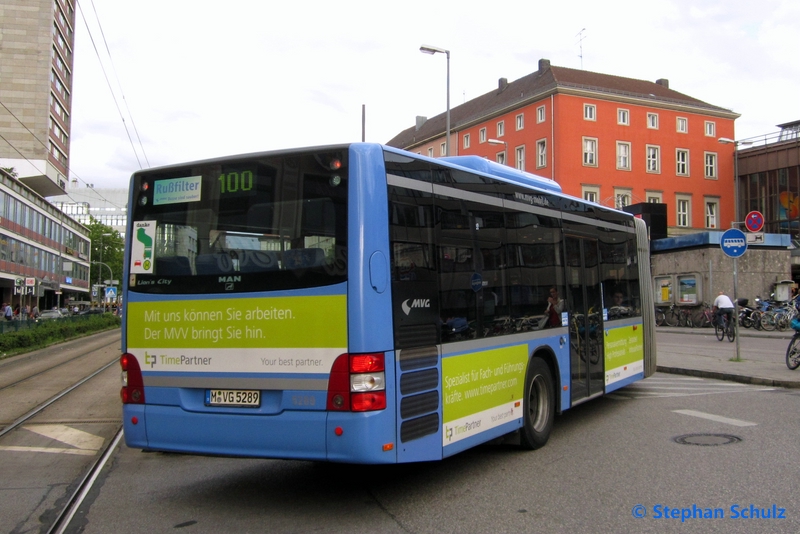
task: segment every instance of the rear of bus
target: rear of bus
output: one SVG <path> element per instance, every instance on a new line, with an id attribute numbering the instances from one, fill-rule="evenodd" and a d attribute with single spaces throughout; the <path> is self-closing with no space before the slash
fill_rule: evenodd
<path id="1" fill-rule="evenodd" d="M 134 448 L 204 454 L 377 463 L 396 461 L 391 354 L 392 324 L 388 287 L 386 188 L 380 146 L 354 145 L 247 155 L 141 171 L 132 176 L 127 239 L 123 337 L 123 412 L 126 444 Z"/>

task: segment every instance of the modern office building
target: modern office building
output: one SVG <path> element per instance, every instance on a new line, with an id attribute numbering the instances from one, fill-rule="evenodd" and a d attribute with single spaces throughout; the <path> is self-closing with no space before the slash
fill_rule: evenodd
<path id="1" fill-rule="evenodd" d="M 3 302 L 46 308 L 89 299 L 90 242 L 86 228 L 54 207 L 46 198 L 63 194 L 68 184 L 69 166 L 71 98 L 75 10 L 75 0 L 4 0 L 0 5 L 0 169 L 0 224 L 0 292 Z"/>
<path id="2" fill-rule="evenodd" d="M 22 183 L 42 197 L 62 194 L 68 183 L 72 75 L 75 9 L 73 0 L 4 0 L 0 6 L 0 104 L 0 167 L 14 170 L 14 174 Z"/>
<path id="3" fill-rule="evenodd" d="M 63 213 L 31 189 L 4 171 L 0 169 L 0 293 L 3 302 L 31 307 L 35 304 L 42 310 L 57 306 L 61 307 L 71 302 L 90 300 L 90 242 L 87 229 L 82 225 Z"/>
<path id="4" fill-rule="evenodd" d="M 515 81 L 500 78 L 497 88 L 450 110 L 450 154 L 483 156 L 556 181 L 566 193 L 617 208 L 639 203 L 662 203 L 667 205 L 668 234 L 675 235 L 726 228 L 734 218 L 734 144 L 719 141 L 734 138 L 734 122 L 738 114 L 673 90 L 665 78 L 653 82 L 554 66 L 542 58 L 536 71 Z M 387 144 L 433 157 L 445 155 L 446 112 L 429 119 L 418 117 L 415 125 L 400 133 Z"/>
<path id="5" fill-rule="evenodd" d="M 745 218 L 749 212 L 756 211 L 763 215 L 764 223 L 764 232 L 768 234 L 788 234 L 791 238 L 792 279 L 800 281 L 800 120 L 778 125 L 779 131 L 760 136 L 736 141 L 738 190 L 741 218 Z"/>
<path id="6" fill-rule="evenodd" d="M 124 237 L 127 223 L 128 188 L 106 188 L 78 187 L 74 183 L 63 195 L 55 196 L 48 199 L 54 206 L 80 223 L 86 225 L 90 224 L 90 218 L 104 225 L 111 227 Z"/>

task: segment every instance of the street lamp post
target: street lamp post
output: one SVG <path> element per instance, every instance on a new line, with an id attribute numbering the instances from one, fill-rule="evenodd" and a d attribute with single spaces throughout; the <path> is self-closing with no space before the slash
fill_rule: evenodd
<path id="1" fill-rule="evenodd" d="M 735 220 L 731 226 L 738 228 L 742 221 L 740 215 L 739 187 L 738 166 L 738 146 L 748 146 L 753 143 L 749 141 L 738 141 L 728 138 L 718 138 L 718 142 L 724 144 L 734 144 L 734 150 L 733 156 L 734 160 L 734 194 L 735 210 L 734 214 Z M 740 361 L 739 327 L 738 322 L 739 311 L 738 292 L 738 264 L 737 257 L 733 257 L 733 269 L 734 313 L 733 317 L 735 341 L 735 357 L 734 361 Z"/>
<path id="2" fill-rule="evenodd" d="M 93 263 L 97 263 L 101 265 L 107 265 L 103 263 L 103 251 L 104 253 L 103 238 L 108 237 L 114 235 L 111 233 L 102 233 L 100 237 L 100 262 L 91 262 Z M 98 272 L 97 286 L 98 296 L 98 301 L 100 301 L 100 290 L 102 275 L 102 269 L 99 269 Z M 103 306 L 105 310 L 105 299 L 103 295 Z M 110 277 L 111 280 L 114 277 Z M 111 271 L 110 268 L 109 266 L 109 271 Z"/>
<path id="3" fill-rule="evenodd" d="M 495 139 L 489 139 L 486 141 L 490 144 L 497 145 L 504 145 L 504 159 L 503 163 L 509 166 L 508 161 L 508 146 L 507 142 L 501 140 Z"/>
<path id="4" fill-rule="evenodd" d="M 445 49 L 426 45 L 421 45 L 420 51 L 427 54 L 433 55 L 436 53 L 443 53 L 446 55 L 447 71 L 447 75 L 446 122 L 446 130 L 445 153 L 446 156 L 450 156 L 450 51 Z"/>
<path id="5" fill-rule="evenodd" d="M 113 273 L 109 265 L 100 261 L 92 261 L 91 264 L 98 264 L 106 267 L 109 271 L 109 281 L 113 281 Z M 105 295 L 100 296 L 100 288 L 98 282 L 98 298 L 102 298 L 103 306 L 104 312 L 106 308 Z M 101 272 L 103 269 L 98 270 Z"/>
<path id="6" fill-rule="evenodd" d="M 718 138 L 718 142 L 724 144 L 734 144 L 734 152 L 733 156 L 734 160 L 734 196 L 735 208 L 734 212 L 735 222 L 737 225 L 742 222 L 740 215 L 739 179 L 738 174 L 738 146 L 748 146 L 753 143 L 750 141 L 738 141 L 728 138 L 721 137 L 723 138 Z"/>

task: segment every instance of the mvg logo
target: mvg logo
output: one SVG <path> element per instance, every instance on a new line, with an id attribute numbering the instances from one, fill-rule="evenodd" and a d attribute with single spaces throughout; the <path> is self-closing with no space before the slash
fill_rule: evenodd
<path id="1" fill-rule="evenodd" d="M 430 308 L 430 299 L 408 299 L 403 302 L 401 306 L 404 313 L 408 316 L 411 310 L 415 308 Z"/>

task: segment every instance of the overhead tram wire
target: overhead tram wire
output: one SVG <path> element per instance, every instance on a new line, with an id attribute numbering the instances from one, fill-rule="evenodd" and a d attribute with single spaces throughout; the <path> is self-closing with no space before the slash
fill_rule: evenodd
<path id="1" fill-rule="evenodd" d="M 24 128 L 28 131 L 35 140 L 45 148 L 45 152 L 49 154 L 49 147 L 33 132 L 6 106 L 4 102 L 0 101 L 0 105 Z M 27 157 L 15 146 L 7 139 L 0 134 L 0 138 L 4 141 L 26 161 L 35 169 L 43 175 L 47 174 L 43 170 L 39 169 L 34 162 Z M 97 193 L 99 199 L 106 201 L 108 204 L 120 209 L 124 209 L 127 207 L 115 204 L 101 194 Z M 67 168 L 67 172 L 86 185 L 90 185 L 78 175 L 71 168 Z M 70 196 L 68 190 L 64 190 L 64 194 L 74 202 L 79 202 Z"/>
<path id="2" fill-rule="evenodd" d="M 23 122 L 0 100 L 0 104 L 21 126 L 27 130 L 30 135 L 44 147 L 46 153 L 50 153 L 50 148 L 32 132 L 30 128 Z M 0 134 L 0 139 L 6 142 L 9 146 L 35 169 L 43 175 L 46 173 L 37 167 L 36 164 L 29 159 L 10 141 L 1 135 Z M 71 175 L 82 182 L 88 187 L 89 183 L 78 175 L 75 171 L 68 167 L 67 170 L 67 174 Z M 111 205 L 121 209 L 123 209 L 127 206 L 118 206 L 99 193 L 97 193 L 98 198 L 107 202 Z M 68 196 L 74 203 L 78 201 L 70 196 L 68 191 L 64 189 L 64 195 Z"/>
<path id="3" fill-rule="evenodd" d="M 78 10 L 80 13 L 96 55 L 113 100 L 123 124 L 125 131 L 130 143 L 140 169 L 142 168 L 141 161 L 130 133 L 124 116 L 121 110 L 116 96 L 110 82 L 105 68 L 100 57 L 93 35 L 86 19 L 80 3 L 78 5 Z"/>
<path id="4" fill-rule="evenodd" d="M 104 43 L 112 70 L 120 90 L 121 96 L 124 103 L 140 148 L 148 167 L 150 167 L 149 159 L 148 159 L 132 114 L 128 106 L 126 97 L 122 89 L 122 85 L 117 74 L 116 70 L 110 50 L 96 9 L 93 0 L 90 0 L 101 36 Z"/>

